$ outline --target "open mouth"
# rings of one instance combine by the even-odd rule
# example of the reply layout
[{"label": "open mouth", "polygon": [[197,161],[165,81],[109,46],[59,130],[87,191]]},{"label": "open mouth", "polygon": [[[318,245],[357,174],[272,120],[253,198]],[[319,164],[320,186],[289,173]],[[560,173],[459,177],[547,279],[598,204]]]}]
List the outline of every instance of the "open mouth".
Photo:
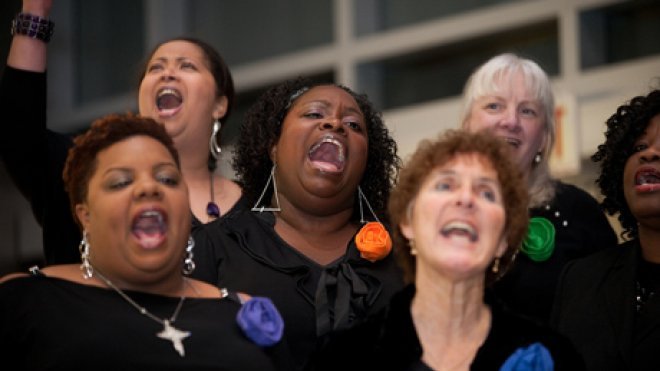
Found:
[{"label": "open mouth", "polygon": [[167,228],[166,216],[161,211],[155,210],[147,210],[137,215],[134,219],[132,225],[132,233],[136,238],[139,245],[145,248],[153,248],[159,246],[165,239]]},{"label": "open mouth", "polygon": [[161,116],[171,116],[178,112],[182,105],[183,101],[182,94],[176,89],[167,87],[158,91],[156,98],[156,105],[159,112]]},{"label": "open mouth", "polygon": [[340,173],[344,168],[346,162],[346,158],[344,146],[336,139],[331,135],[328,134],[321,138],[321,140],[313,145],[309,151],[308,156],[311,162],[315,167],[323,172],[334,173]]},{"label": "open mouth", "polygon": [[511,146],[511,147],[516,148],[520,147],[522,141],[516,138],[506,137],[501,137],[505,142]]},{"label": "open mouth", "polygon": [[467,223],[458,221],[454,221],[447,224],[442,228],[441,233],[444,237],[453,237],[451,236],[461,237],[469,239],[469,241],[474,242],[478,241],[478,235],[476,231],[472,226]]},{"label": "open mouth", "polygon": [[660,189],[660,173],[652,168],[643,168],[638,171],[635,175],[635,189],[640,192],[650,192],[655,191]]}]

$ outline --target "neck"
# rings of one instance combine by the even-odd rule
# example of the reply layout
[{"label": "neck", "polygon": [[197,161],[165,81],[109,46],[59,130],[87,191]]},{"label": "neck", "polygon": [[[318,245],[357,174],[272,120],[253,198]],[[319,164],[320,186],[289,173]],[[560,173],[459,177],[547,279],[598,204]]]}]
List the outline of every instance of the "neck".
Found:
[{"label": "neck", "polygon": [[647,261],[653,263],[660,264],[660,248],[658,248],[660,245],[660,231],[655,228],[651,228],[642,224],[639,224],[638,231],[639,238],[639,242],[641,247],[642,257]]},{"label": "neck", "polygon": [[171,277],[166,279],[158,279],[146,282],[138,282],[122,279],[98,270],[95,266],[94,271],[93,278],[103,286],[110,286],[111,289],[113,284],[116,289],[142,292],[165,296],[176,297],[186,295],[186,290],[185,277],[181,275],[171,275]]},{"label": "neck", "polygon": [[483,279],[451,280],[437,275],[424,275],[418,267],[416,280],[417,290],[411,305],[411,315],[423,351],[422,360],[433,369],[468,369],[478,350],[487,337],[490,328],[491,318],[490,310],[483,301]]},{"label": "neck", "polygon": [[445,336],[454,337],[462,337],[480,323],[480,319],[490,311],[483,300],[484,290],[484,281],[482,276],[465,280],[455,280],[436,274],[424,274],[423,267],[418,266],[416,281],[417,290],[412,305],[413,318],[425,327],[431,326]]}]

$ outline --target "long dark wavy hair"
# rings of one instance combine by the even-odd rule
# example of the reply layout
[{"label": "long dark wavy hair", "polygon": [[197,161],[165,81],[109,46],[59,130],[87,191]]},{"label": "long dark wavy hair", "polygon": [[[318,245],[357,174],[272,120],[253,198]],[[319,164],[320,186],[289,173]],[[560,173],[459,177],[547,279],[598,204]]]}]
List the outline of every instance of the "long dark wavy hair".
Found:
[{"label": "long dark wavy hair", "polygon": [[606,139],[604,143],[599,145],[596,153],[590,158],[595,162],[600,162],[601,171],[595,183],[600,187],[601,193],[605,196],[601,204],[605,211],[611,215],[619,213],[618,219],[623,229],[622,236],[627,239],[637,238],[638,234],[637,221],[630,210],[624,196],[623,183],[624,168],[628,159],[634,152],[634,145],[638,138],[643,135],[651,119],[660,113],[660,90],[655,89],[646,96],[638,96],[634,98],[627,104],[621,105],[617,110],[607,121],[607,130],[605,134]]},{"label": "long dark wavy hair", "polygon": [[[317,86],[332,85],[327,83],[314,83],[310,80],[300,77],[282,83],[267,90],[249,109],[240,128],[240,133],[234,150],[233,165],[238,181],[242,186],[244,195],[251,206],[257,201],[268,180],[273,163],[270,157],[270,151],[277,142],[281,133],[282,123],[293,101],[300,96],[300,92]],[[334,85],[348,92],[356,101],[366,120],[368,141],[368,157],[365,171],[360,182],[360,186],[379,219],[383,222],[387,220],[386,207],[391,188],[395,182],[401,162],[397,154],[397,146],[384,123],[379,113],[365,95],[358,94],[343,85]],[[356,192],[352,221],[360,220],[358,203],[359,199]],[[268,187],[264,200],[270,200],[272,196],[272,187]],[[370,214],[365,211],[365,217]]]}]

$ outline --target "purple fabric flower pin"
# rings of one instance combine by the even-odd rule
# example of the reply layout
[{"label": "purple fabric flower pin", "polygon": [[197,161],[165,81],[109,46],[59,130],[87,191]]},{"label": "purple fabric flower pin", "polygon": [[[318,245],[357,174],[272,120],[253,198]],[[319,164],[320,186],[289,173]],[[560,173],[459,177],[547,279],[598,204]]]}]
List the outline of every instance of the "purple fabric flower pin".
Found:
[{"label": "purple fabric flower pin", "polygon": [[284,325],[283,319],[270,299],[263,297],[253,297],[243,304],[237,315],[237,322],[248,338],[258,345],[264,347],[272,346],[280,341],[282,337]]},{"label": "purple fabric flower pin", "polygon": [[519,348],[508,358],[500,369],[500,371],[552,371],[554,368],[554,362],[550,353],[545,346],[538,342],[536,342],[527,347],[523,347]]}]

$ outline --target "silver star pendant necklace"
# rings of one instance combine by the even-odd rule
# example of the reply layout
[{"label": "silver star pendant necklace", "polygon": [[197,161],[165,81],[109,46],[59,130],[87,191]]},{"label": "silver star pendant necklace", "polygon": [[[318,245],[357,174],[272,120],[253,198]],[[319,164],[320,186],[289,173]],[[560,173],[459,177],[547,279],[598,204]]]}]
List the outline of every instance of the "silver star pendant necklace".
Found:
[{"label": "silver star pendant necklace", "polygon": [[[163,325],[163,330],[156,334],[159,338],[171,341],[176,352],[178,352],[181,357],[185,357],[185,350],[182,341],[192,334],[188,331],[183,331],[176,328],[172,325],[175,321],[178,314],[185,300],[185,296],[182,295],[172,315],[169,319],[161,319],[151,313],[145,308],[139,305],[120,289],[116,286],[96,269],[94,267],[94,275],[98,276],[103,281],[142,314]],[[184,277],[184,282],[189,285],[188,281]]]}]

